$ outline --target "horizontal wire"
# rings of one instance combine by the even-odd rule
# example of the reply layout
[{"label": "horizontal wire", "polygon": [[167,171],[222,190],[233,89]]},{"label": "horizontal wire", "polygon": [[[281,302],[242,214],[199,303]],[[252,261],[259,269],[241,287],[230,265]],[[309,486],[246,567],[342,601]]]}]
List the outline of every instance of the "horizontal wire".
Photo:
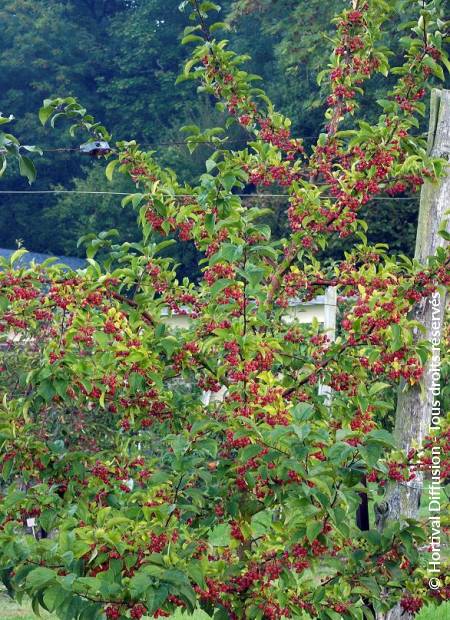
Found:
[{"label": "horizontal wire", "polygon": [[[137,144],[137,146],[142,147],[149,148],[163,146],[188,146],[193,144],[200,145],[212,145],[216,146],[225,145],[247,145],[253,140],[246,140],[227,140],[220,144],[219,145],[215,142],[207,140],[208,141],[192,140],[160,142],[143,144]],[[83,154],[79,147],[62,147],[58,148],[48,147],[41,147],[42,152],[79,152]],[[302,136],[302,139],[317,139],[319,135],[313,136]],[[111,149],[111,152],[115,152],[115,149]]]},{"label": "horizontal wire", "polygon": [[[69,194],[92,195],[120,195],[124,196],[133,195],[132,192],[97,191],[92,190],[0,190],[0,194]],[[259,199],[280,198],[289,199],[291,195],[285,194],[232,194],[232,196],[249,199]],[[409,197],[375,197],[370,199],[370,201],[405,201],[418,199],[418,196],[411,196]],[[169,198],[195,198],[196,194],[177,194],[173,196],[166,196]],[[328,196],[326,195],[321,198],[336,198],[333,196]]]},{"label": "horizontal wire", "polygon": [[69,190],[1,190],[0,194],[95,194],[125,195],[124,196],[130,195],[130,192],[122,192],[100,191]]},{"label": "horizontal wire", "polygon": [[[179,146],[188,146],[193,144],[200,145],[224,146],[233,145],[246,145],[255,140],[238,139],[230,140],[224,139],[224,142],[218,144],[211,140],[194,140],[184,139],[186,140],[160,142],[137,144],[137,146],[145,148]],[[81,154],[85,154],[80,150],[80,146],[76,147],[41,147],[42,152],[78,152]],[[315,135],[308,135],[300,136],[299,139],[310,140],[317,140],[321,134],[317,134]],[[427,134],[423,133],[418,136],[426,136]],[[111,152],[117,152],[116,149],[111,149]],[[256,142],[259,138],[255,138]]]}]

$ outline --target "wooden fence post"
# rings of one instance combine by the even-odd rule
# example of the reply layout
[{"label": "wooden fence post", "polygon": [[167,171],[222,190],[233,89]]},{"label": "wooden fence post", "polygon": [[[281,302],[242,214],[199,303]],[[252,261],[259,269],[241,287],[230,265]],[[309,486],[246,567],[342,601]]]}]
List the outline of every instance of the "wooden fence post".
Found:
[{"label": "wooden fence post", "polygon": [[[436,381],[432,359],[427,363],[420,385],[408,386],[403,381],[399,388],[394,433],[398,447],[407,452],[413,446],[420,446],[430,429],[433,401],[433,381]],[[416,241],[415,258],[423,264],[441,247],[448,247],[448,243],[439,233],[445,221],[445,213],[450,207],[450,165],[447,165],[444,175],[434,183],[426,179],[421,192],[419,216]],[[415,479],[408,483],[391,483],[388,488],[385,501],[377,510],[378,527],[381,531],[388,522],[418,517],[420,499],[423,485],[423,476],[419,472]],[[448,159],[450,154],[450,91],[434,89],[431,94],[431,104],[428,140],[428,151],[431,156]],[[441,337],[445,307],[445,294],[438,294],[430,298],[423,299],[416,303],[412,311],[412,318],[424,326],[425,334],[415,329],[414,338],[418,340],[423,338],[431,341]],[[410,616],[398,606],[379,617],[388,620],[405,620]],[[449,221],[445,228],[449,233]]]}]

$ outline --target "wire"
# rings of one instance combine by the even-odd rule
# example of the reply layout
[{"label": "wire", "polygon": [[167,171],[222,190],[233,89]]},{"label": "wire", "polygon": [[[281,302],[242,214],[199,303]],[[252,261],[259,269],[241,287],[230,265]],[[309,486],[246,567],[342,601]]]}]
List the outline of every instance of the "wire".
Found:
[{"label": "wire", "polygon": [[[189,144],[208,145],[218,146],[215,142],[211,141],[189,140],[181,140],[179,141],[175,141],[159,142],[143,144],[138,144],[139,147],[150,148],[164,146],[188,146]],[[81,155],[80,147],[62,147],[58,148],[48,147],[41,147],[42,152],[79,152]],[[241,139],[243,140],[228,140],[222,143],[224,145],[248,145],[250,140]],[[301,136],[301,139],[308,139],[315,140],[320,136],[318,134],[313,136]],[[110,151],[115,153],[115,148]]]},{"label": "wire", "polygon": [[99,191],[70,190],[1,190],[0,194],[89,194],[99,194],[122,195],[130,195],[130,192],[121,192]]},{"label": "wire", "polygon": [[[143,148],[166,147],[172,147],[170,146],[180,147],[187,146],[191,144],[204,145],[210,145],[217,146],[217,143],[210,140],[203,141],[201,140],[193,140],[186,139],[182,140],[179,140],[160,142],[138,144],[136,145]],[[79,147],[41,147],[42,152],[77,152],[83,155]],[[225,147],[231,145],[247,145],[253,140],[244,138],[242,139],[238,139],[230,140],[224,139],[224,142],[222,143]],[[315,135],[307,135],[299,136],[299,139],[308,140],[317,140],[321,134],[317,134]],[[111,149],[111,153],[118,152],[114,149]],[[418,134],[424,136],[427,134]],[[256,141],[259,138],[255,138]]]},{"label": "wire", "polygon": [[[0,190],[0,194],[69,194],[92,195],[120,195],[125,196],[132,195],[132,192],[97,191],[83,190]],[[240,198],[253,199],[258,199],[281,198],[288,199],[291,197],[287,194],[231,194]],[[418,197],[414,196],[408,197],[376,197],[371,199],[371,201],[400,201],[417,200]],[[173,196],[168,196],[168,198],[195,198],[195,194],[177,194]],[[325,198],[336,198],[332,196],[322,196]]]}]

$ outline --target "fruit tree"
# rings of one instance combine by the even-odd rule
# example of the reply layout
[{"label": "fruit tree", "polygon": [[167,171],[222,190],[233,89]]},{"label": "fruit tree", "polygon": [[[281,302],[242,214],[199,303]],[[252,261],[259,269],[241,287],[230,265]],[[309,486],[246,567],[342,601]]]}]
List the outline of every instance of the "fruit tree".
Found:
[{"label": "fruit tree", "polygon": [[[354,517],[364,493],[371,503],[380,501],[389,479],[404,484],[430,461],[424,445],[403,454],[381,422],[392,405],[391,393],[401,377],[410,385],[420,382],[430,343],[412,336],[417,325],[408,314],[415,302],[449,285],[449,253],[443,246],[424,266],[403,256],[392,256],[384,245],[368,246],[365,222],[357,215],[362,205],[383,208],[376,198],[418,191],[425,178],[438,179],[447,162],[428,156],[418,129],[430,80],[443,78],[445,25],[439,0],[417,2],[417,23],[406,25],[404,64],[391,68],[382,28],[396,2],[356,0],[335,19],[334,51],[320,78],[329,82],[325,129],[311,151],[290,130],[290,125],[242,66],[247,58],[235,55],[218,35],[227,25],[209,19],[219,8],[210,1],[187,0],[180,7],[191,14],[183,42],[195,46],[180,78],[194,80],[228,116],[223,128],[188,127],[187,144],[209,143],[212,151],[198,184],[187,184],[132,141],[117,143],[105,173],[130,175],[137,187],[123,205],[135,209],[142,232],[141,243],[114,243],[114,230],[87,237],[87,267],[76,272],[54,264],[20,266],[21,249],[0,270],[0,327],[2,346],[0,433],[3,486],[0,513],[0,566],[3,582],[14,597],[31,596],[34,610],[48,609],[65,620],[166,618],[177,609],[202,609],[217,620],[306,618],[363,620],[398,604],[413,614],[430,598],[439,602],[449,597],[449,586],[429,592],[419,549],[427,538],[426,529],[412,519],[389,524],[383,531],[358,529]],[[342,314],[336,339],[332,341],[319,323],[303,326],[286,319],[290,299],[308,300],[336,286]],[[72,119],[72,131],[87,130],[92,140],[109,135],[75,99],[47,100],[40,112],[42,123]],[[201,254],[201,281],[178,280],[176,266],[163,250],[176,242],[193,242]],[[290,232],[286,239],[273,239],[265,220],[272,193],[285,195]],[[361,114],[364,85],[371,78],[387,82],[378,122],[369,125]],[[353,239],[352,249],[339,262],[326,260],[327,244],[338,236]],[[227,144],[226,129],[236,122],[248,135],[247,147],[236,151]],[[173,330],[166,314],[186,316],[186,328]]]}]

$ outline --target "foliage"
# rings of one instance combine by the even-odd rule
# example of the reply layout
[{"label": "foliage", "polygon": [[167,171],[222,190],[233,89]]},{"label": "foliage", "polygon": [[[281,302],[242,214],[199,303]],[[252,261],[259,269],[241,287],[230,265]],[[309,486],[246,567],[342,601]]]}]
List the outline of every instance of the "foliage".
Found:
[{"label": "foliage", "polygon": [[[14,135],[0,131],[0,177],[3,176],[7,166],[8,158],[12,157],[16,159],[19,166],[20,174],[28,179],[30,184],[34,181],[36,174],[35,166],[32,160],[28,156],[22,155],[23,151],[42,153],[39,148],[32,146],[22,145]],[[0,113],[0,126],[11,122],[14,118],[13,116],[5,117]]]},{"label": "foliage", "polygon": [[[117,139],[131,133],[145,143],[158,145],[164,161],[191,179],[201,172],[209,149],[205,148],[192,157],[184,145],[178,128],[195,120],[207,126],[213,116],[218,117],[208,99],[198,99],[190,88],[174,90],[174,83],[183,61],[184,51],[176,44],[184,22],[176,0],[165,2],[114,2],[71,0],[62,3],[46,0],[37,3],[26,0],[7,0],[0,8],[3,37],[0,43],[2,108],[14,110],[17,116],[17,134],[45,146],[35,190],[115,190],[94,172],[90,173],[92,159],[77,152],[81,139],[81,133],[69,138],[41,129],[34,113],[45,97],[77,93],[89,109],[107,121]],[[0,217],[0,246],[14,248],[17,238],[34,250],[62,255],[81,254],[83,250],[76,247],[78,235],[93,230],[100,232],[103,228],[104,213],[93,196],[76,194],[34,195],[3,195]],[[173,249],[173,256],[183,264],[180,274],[198,275],[193,248],[189,247],[187,253]],[[112,196],[101,199],[111,205],[110,225],[122,231],[125,226],[119,199]],[[24,190],[23,184],[12,167],[4,181],[4,190]],[[128,233],[121,239],[138,238],[135,225],[130,223]],[[77,221],[72,230],[68,225],[75,217]],[[157,24],[154,29],[147,27],[150,23]],[[81,228],[89,221],[89,228]],[[170,142],[180,143],[169,147]]]},{"label": "foliage", "polygon": [[[121,239],[125,241],[132,241],[138,237],[138,231],[134,214],[130,208],[118,209],[122,197],[118,195],[93,195],[88,193],[78,197],[75,203],[71,194],[62,196],[57,204],[53,205],[46,210],[44,215],[49,229],[53,221],[58,220],[61,224],[60,232],[54,246],[54,252],[71,256],[76,255],[80,250],[77,242],[87,231],[98,232],[102,230],[115,228],[119,231]],[[97,163],[87,169],[85,178],[74,179],[74,188],[82,192],[96,192],[104,183],[104,165]],[[110,192],[126,193],[130,191],[131,182],[123,177],[117,177],[108,187]],[[56,189],[63,188],[57,185]],[[85,251],[82,245],[81,250]],[[102,224],[99,228],[100,220]]]},{"label": "foliage", "polygon": [[[404,610],[417,612],[425,601],[448,598],[448,585],[442,574],[442,588],[431,595],[418,549],[426,539],[426,530],[413,520],[393,523],[382,532],[357,530],[354,517],[362,492],[377,502],[390,478],[402,485],[428,464],[427,445],[404,455],[376,420],[388,405],[383,395],[403,377],[408,386],[420,381],[430,344],[412,337],[417,325],[408,317],[412,306],[450,283],[448,245],[423,265],[367,243],[361,210],[374,196],[400,193],[441,175],[444,161],[429,158],[417,128],[430,73],[440,76],[441,62],[447,62],[440,35],[440,4],[433,0],[419,11],[402,64],[391,67],[380,36],[390,10],[381,0],[360,3],[337,16],[333,55],[322,77],[329,87],[326,129],[311,150],[291,134],[290,124],[242,67],[245,58],[230,51],[225,40],[215,38],[224,24],[208,24],[209,14],[219,9],[213,3],[188,0],[181,4],[192,13],[182,41],[196,45],[179,79],[196,81],[200,92],[218,100],[219,113],[229,115],[224,128],[186,127],[188,147],[194,152],[199,141],[214,146],[198,182],[189,184],[134,141],[116,143],[105,172],[110,180],[119,171],[134,181],[137,190],[123,201],[137,211],[141,241],[117,243],[114,230],[86,237],[88,267],[75,273],[56,265],[16,267],[22,250],[2,265],[0,305],[2,345],[5,351],[24,351],[19,364],[6,352],[0,422],[2,474],[6,487],[0,511],[0,564],[3,582],[14,597],[31,596],[34,611],[43,608],[66,620],[166,617],[179,608],[192,612],[198,605],[217,620],[302,618],[306,614],[326,620],[371,618],[400,600]],[[303,329],[288,320],[290,299],[309,300],[334,285],[348,305],[337,340],[331,341],[317,322]],[[289,233],[280,241],[262,221],[268,212],[240,194],[274,185],[289,197]],[[201,254],[202,280],[178,279],[172,258],[162,255],[176,239],[193,242]],[[380,105],[383,113],[371,124],[359,115],[364,84],[374,75],[396,76]],[[40,120],[76,118],[89,130],[96,122],[76,100],[67,98],[45,101]],[[319,260],[331,239],[357,238],[341,261]],[[232,124],[249,133],[244,149],[228,149],[225,130]],[[41,535],[24,534],[27,519],[35,519]],[[183,329],[171,328],[166,313],[186,321]],[[333,389],[332,399],[323,396],[319,383]]]},{"label": "foliage", "polygon": [[[70,148],[74,150],[44,153],[36,189],[50,189],[55,186],[73,189],[89,186],[91,190],[109,190],[103,182],[92,186],[87,157],[77,153],[79,138],[64,138],[39,128],[34,112],[44,97],[77,94],[89,110],[105,120],[117,139],[131,135],[145,144],[155,145],[161,162],[171,166],[187,180],[194,183],[211,151],[206,145],[191,156],[183,145],[179,127],[195,122],[204,128],[222,122],[207,96],[200,98],[187,86],[174,89],[175,78],[183,63],[184,51],[175,44],[183,22],[183,15],[178,10],[179,0],[152,0],[105,2],[101,0],[68,0],[56,3],[52,0],[6,0],[0,8],[3,37],[0,44],[2,107],[14,111],[17,117],[17,133],[25,139],[52,149]],[[260,74],[266,79],[269,95],[292,120],[294,128],[306,136],[317,136],[323,126],[323,99],[315,79],[332,47],[332,28],[328,19],[344,5],[341,0],[325,3],[256,0],[236,3],[230,17],[230,2],[224,2],[221,18],[232,24],[229,35],[235,49],[244,53],[251,48],[250,71]],[[103,211],[96,212],[96,199],[80,195],[25,195],[2,196],[3,209],[0,214],[0,246],[12,248],[19,238],[32,250],[69,255],[82,252],[76,246],[77,229],[71,235],[67,225],[68,206],[84,221],[88,218],[96,232],[102,231]],[[383,201],[383,219],[368,213],[370,242],[387,241],[394,250],[412,254],[418,202],[413,198],[409,201]],[[401,57],[399,19],[406,21],[413,10],[410,6],[396,2],[384,35],[396,59]],[[363,103],[365,119],[375,120],[377,113],[376,99],[381,98],[385,80],[375,76],[366,89]],[[191,246],[188,255],[174,247],[169,251],[182,266],[180,274],[198,275]],[[285,219],[285,205],[277,201],[277,218],[269,219],[275,236],[285,236],[286,228],[276,223]],[[4,189],[23,190],[24,185],[11,168],[4,183]],[[340,259],[346,247],[339,239],[327,247],[327,255]],[[242,142],[243,133],[232,129],[230,139]],[[119,220],[121,212],[117,202],[115,219]],[[408,234],[404,234],[404,221],[408,223]]]},{"label": "foliage", "polygon": [[[258,43],[267,50],[271,50],[273,57],[266,71],[263,63],[256,64],[255,70],[263,73],[267,80],[268,91],[272,98],[292,120],[294,129],[304,136],[317,136],[322,126],[323,104],[325,91],[324,86],[317,88],[316,79],[323,67],[323,59],[328,57],[332,50],[332,34],[331,17],[342,9],[345,3],[341,0],[325,3],[316,0],[293,3],[289,0],[235,0],[231,17],[239,32],[247,22],[258,31]],[[368,237],[371,243],[387,242],[393,251],[413,255],[417,222],[418,202],[406,193],[398,196],[401,200],[384,199],[382,209],[364,209],[364,217],[369,225]],[[392,64],[399,64],[408,41],[405,25],[411,24],[414,19],[414,3],[398,1],[388,2],[391,10],[389,21],[380,33],[382,42],[388,47]],[[373,76],[365,89],[362,103],[365,120],[372,122],[377,118],[379,111],[377,100],[383,99],[387,82],[393,84],[394,76]],[[348,244],[339,239],[327,246],[327,255],[340,259]],[[420,131],[427,132],[427,116],[418,117]],[[270,37],[271,47],[262,36],[261,32]],[[241,44],[239,36],[236,43]]]},{"label": "foliage", "polygon": [[[35,113],[45,97],[79,93],[90,110],[95,113],[97,109],[97,97],[95,91],[95,77],[103,71],[102,66],[103,50],[99,42],[105,35],[98,22],[89,16],[88,4],[93,6],[95,2],[55,2],[48,0],[37,2],[29,0],[7,0],[0,5],[0,21],[2,25],[2,38],[0,46],[0,62],[2,69],[0,76],[1,106],[3,110],[14,110],[16,116],[15,133],[25,142],[51,148],[74,147],[70,140],[43,130]],[[50,228],[41,215],[54,200],[50,195],[34,195],[31,203],[30,196],[6,195],[2,197],[0,221],[2,247],[14,248],[16,239],[22,239],[36,251],[60,250],[55,242],[60,229],[56,220]],[[75,152],[54,152],[44,154],[40,162],[40,174],[34,189],[49,190],[57,181],[69,189],[72,177],[80,175],[80,159]],[[14,167],[5,174],[3,190],[25,190],[24,183],[14,175]]]}]

